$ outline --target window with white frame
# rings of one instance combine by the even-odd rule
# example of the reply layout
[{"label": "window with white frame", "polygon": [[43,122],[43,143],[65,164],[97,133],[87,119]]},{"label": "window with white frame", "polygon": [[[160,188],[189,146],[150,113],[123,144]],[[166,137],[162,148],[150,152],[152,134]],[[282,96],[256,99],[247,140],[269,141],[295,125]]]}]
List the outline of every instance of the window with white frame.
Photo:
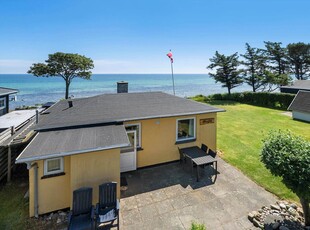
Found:
[{"label": "window with white frame", "polygon": [[48,175],[57,174],[63,172],[64,172],[63,159],[62,157],[58,157],[60,158],[55,158],[44,160],[44,175]]},{"label": "window with white frame", "polygon": [[130,131],[135,130],[136,132],[136,136],[137,140],[136,141],[136,145],[137,147],[141,147],[141,124],[139,123],[135,123],[137,124],[126,124],[125,127],[126,131]]},{"label": "window with white frame", "polygon": [[0,109],[6,108],[5,107],[5,98],[0,98]]},{"label": "window with white frame", "polygon": [[185,119],[177,119],[176,141],[191,140],[196,138],[196,135],[195,118],[187,118]]}]

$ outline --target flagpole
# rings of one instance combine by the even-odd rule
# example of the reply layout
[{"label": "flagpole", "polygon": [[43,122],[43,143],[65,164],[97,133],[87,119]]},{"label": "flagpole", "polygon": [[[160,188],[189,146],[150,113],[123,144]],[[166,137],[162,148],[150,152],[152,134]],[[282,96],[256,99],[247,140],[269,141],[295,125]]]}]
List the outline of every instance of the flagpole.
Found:
[{"label": "flagpole", "polygon": [[175,95],[175,91],[174,78],[173,67],[173,63],[171,60],[171,68],[172,76],[173,90],[174,95]]}]

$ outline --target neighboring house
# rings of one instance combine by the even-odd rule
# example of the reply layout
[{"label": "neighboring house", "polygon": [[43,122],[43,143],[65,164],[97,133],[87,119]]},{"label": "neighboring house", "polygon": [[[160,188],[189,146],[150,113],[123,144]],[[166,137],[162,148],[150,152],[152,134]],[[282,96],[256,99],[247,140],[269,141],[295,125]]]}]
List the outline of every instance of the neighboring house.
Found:
[{"label": "neighboring house", "polygon": [[299,91],[288,108],[288,110],[291,110],[293,119],[305,121],[310,122],[310,91]]},{"label": "neighboring house", "polygon": [[8,113],[9,111],[9,95],[18,93],[18,90],[14,89],[12,89],[8,88],[0,87],[0,116],[1,116]]},{"label": "neighboring house", "polygon": [[36,127],[37,134],[16,160],[16,163],[27,163],[29,171],[29,204],[30,216],[35,216],[71,206],[73,190],[85,186],[93,186],[93,203],[98,202],[98,186],[104,182],[113,181],[118,182],[118,197],[120,193],[120,173],[140,168],[179,160],[178,147],[182,147],[205,144],[216,151],[217,112],[222,112],[223,110],[205,104],[159,92],[148,92],[146,93],[131,93],[105,94],[87,98],[60,101],[49,108],[42,114]]},{"label": "neighboring house", "polygon": [[310,91],[310,80],[295,80],[291,85],[283,86],[280,87],[280,92],[285,93],[297,94],[299,90]]}]

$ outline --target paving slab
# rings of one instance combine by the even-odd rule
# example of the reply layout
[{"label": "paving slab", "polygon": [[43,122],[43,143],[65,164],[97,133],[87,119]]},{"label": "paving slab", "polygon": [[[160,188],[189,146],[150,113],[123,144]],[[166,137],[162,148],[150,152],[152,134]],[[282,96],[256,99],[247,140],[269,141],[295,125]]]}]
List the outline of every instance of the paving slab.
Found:
[{"label": "paving slab", "polygon": [[201,174],[200,181],[196,182],[195,171],[186,165],[184,169],[179,163],[173,163],[139,170],[122,174],[126,177],[128,184],[128,189],[121,192],[120,211],[121,209],[120,222],[121,229],[129,230],[134,229],[190,229],[191,223],[194,222],[205,224],[208,229],[230,230],[237,229],[255,229],[251,223],[247,220],[247,214],[252,211],[261,208],[261,206],[275,203],[276,197],[262,188],[245,176],[238,170],[221,159],[219,159],[217,177],[215,177],[213,168],[209,166],[203,169]]}]

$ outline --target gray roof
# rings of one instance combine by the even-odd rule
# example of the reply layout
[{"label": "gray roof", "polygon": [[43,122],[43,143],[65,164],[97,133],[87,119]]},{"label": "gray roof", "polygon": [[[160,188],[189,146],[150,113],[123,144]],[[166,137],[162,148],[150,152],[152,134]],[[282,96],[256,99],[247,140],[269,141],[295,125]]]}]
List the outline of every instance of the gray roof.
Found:
[{"label": "gray roof", "polygon": [[6,129],[12,127],[10,126],[14,126],[16,128],[21,126],[21,125],[29,120],[36,115],[36,110],[15,110],[0,117],[0,129]]},{"label": "gray roof", "polygon": [[282,86],[280,87],[283,88],[295,89],[304,90],[310,90],[310,80],[297,80],[293,82],[292,85]]},{"label": "gray roof", "polygon": [[68,100],[63,100],[58,102],[47,110],[40,116],[40,120],[35,129],[37,130],[41,130],[88,125],[95,124],[100,124],[136,120],[167,117],[198,114],[220,112],[225,110],[220,109],[201,103],[160,92],[148,92],[146,93],[133,93],[111,94],[105,94],[87,98],[73,99],[73,107],[68,107]]},{"label": "gray roof", "polygon": [[85,128],[70,129],[54,131],[39,132],[30,143],[23,151],[16,160],[16,163],[30,162],[34,160],[38,160],[51,158],[95,151],[129,146],[129,141],[125,129],[123,125],[111,125],[109,126],[101,126]]},{"label": "gray roof", "polygon": [[0,96],[8,95],[18,93],[18,90],[17,89],[13,89],[9,88],[0,87]]},{"label": "gray roof", "polygon": [[289,110],[293,110],[303,112],[310,113],[310,91],[299,91],[293,100],[288,109]]}]

